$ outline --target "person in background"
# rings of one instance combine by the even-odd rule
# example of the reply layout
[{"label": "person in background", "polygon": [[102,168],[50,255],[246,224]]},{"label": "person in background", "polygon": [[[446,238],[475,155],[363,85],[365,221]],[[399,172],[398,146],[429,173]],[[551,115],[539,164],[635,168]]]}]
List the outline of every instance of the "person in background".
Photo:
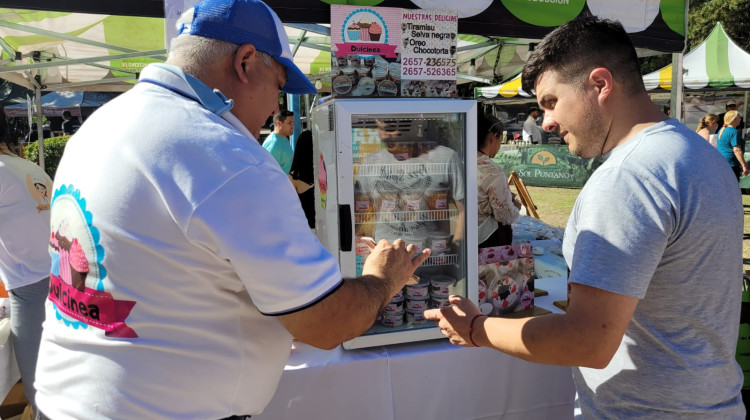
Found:
[{"label": "person in background", "polygon": [[288,174],[291,168],[294,152],[288,137],[292,135],[294,130],[294,115],[291,111],[283,110],[273,115],[273,131],[263,142],[263,147],[271,153],[282,169]]},{"label": "person in background", "polygon": [[723,127],[719,131],[717,137],[717,148],[729,164],[738,181],[741,175],[744,176],[750,174],[750,169],[744,158],[745,146],[745,140],[739,134],[737,127],[741,120],[737,111],[730,111],[725,114]]},{"label": "person in background", "polygon": [[80,126],[80,122],[72,117],[71,111],[64,110],[62,114],[63,119],[62,126],[62,131],[64,135],[72,135],[78,130]]},{"label": "person in background", "polygon": [[696,132],[702,136],[705,140],[710,142],[710,136],[718,125],[719,120],[717,115],[709,113],[702,117],[697,127]]},{"label": "person in background", "polygon": [[[272,10],[259,0],[204,0],[180,16],[178,36],[173,39],[166,63],[151,63],[141,71],[137,85],[98,109],[68,142],[56,175],[51,217],[53,263],[35,386],[41,419],[240,419],[263,412],[275,391],[295,340],[329,350],[369,329],[382,309],[431,253],[426,250],[419,254],[402,240],[372,244],[360,278],[343,278],[335,257],[322,246],[308,226],[288,176],[255,139],[268,115],[277,112],[279,90],[292,94],[315,94],[315,88],[294,64],[283,24]],[[122,119],[137,110],[138,118]]]},{"label": "person in background", "polygon": [[34,385],[36,366],[45,311],[45,303],[49,288],[49,268],[51,264],[49,251],[50,229],[49,195],[53,182],[39,166],[17,155],[14,139],[8,136],[7,119],[0,117],[0,278],[9,295],[11,311],[11,337],[22,380],[25,395],[35,412],[36,404]]},{"label": "person in background", "polygon": [[[719,131],[724,123],[726,113],[733,111],[737,111],[740,118],[740,121],[735,128],[737,129],[741,137],[745,126],[744,121],[741,115],[739,115],[738,105],[736,101],[730,99],[725,106],[725,112],[718,115],[718,119],[720,123],[716,128],[715,132],[718,136]],[[739,104],[742,105],[742,102]]]},{"label": "person in background", "polygon": [[528,116],[525,122],[524,122],[522,134],[524,142],[528,144],[537,144],[541,143],[542,139],[541,131],[539,127],[536,123],[536,119],[541,115],[539,108],[535,107],[531,107],[529,110]]},{"label": "person in background", "polygon": [[499,166],[492,160],[500,149],[504,127],[503,122],[491,115],[478,113],[477,120],[477,144],[478,148],[477,163],[478,209],[478,236],[479,248],[491,247],[511,244],[513,234],[512,225],[518,218],[521,204],[511,191],[507,181],[507,176]]},{"label": "person in background", "polygon": [[524,319],[486,318],[470,300],[455,296],[448,298],[453,306],[425,311],[426,318],[435,320],[452,343],[465,346],[487,346],[531,362],[571,366],[583,419],[651,418],[656,419],[745,419],[745,410],[741,397],[743,373],[735,358],[741,305],[743,208],[739,188],[724,160],[704,139],[674,119],[668,119],[650,99],[642,81],[637,54],[625,29],[618,21],[587,17],[565,23],[547,35],[530,55],[522,73],[524,91],[533,92],[545,113],[544,128],[564,135],[572,153],[585,158],[608,156],[579,193],[564,235],[563,254],[570,269],[568,312]]},{"label": "person in background", "polygon": [[309,227],[314,230],[315,226],[314,189],[312,188],[314,184],[313,161],[313,140],[312,131],[306,130],[299,135],[294,152],[294,156],[289,175],[298,194],[302,208],[307,218]]}]

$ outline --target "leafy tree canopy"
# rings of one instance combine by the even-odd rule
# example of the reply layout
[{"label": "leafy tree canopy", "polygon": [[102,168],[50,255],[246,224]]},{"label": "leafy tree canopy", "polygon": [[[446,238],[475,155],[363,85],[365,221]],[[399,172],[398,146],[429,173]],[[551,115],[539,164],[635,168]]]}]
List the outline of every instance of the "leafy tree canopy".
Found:
[{"label": "leafy tree canopy", "polygon": [[[687,49],[686,53],[696,47],[710,34],[716,23],[720,22],[729,36],[744,50],[750,52],[750,1],[746,0],[689,0]],[[646,74],[659,69],[671,63],[671,54],[653,56],[641,58],[641,72]]]}]

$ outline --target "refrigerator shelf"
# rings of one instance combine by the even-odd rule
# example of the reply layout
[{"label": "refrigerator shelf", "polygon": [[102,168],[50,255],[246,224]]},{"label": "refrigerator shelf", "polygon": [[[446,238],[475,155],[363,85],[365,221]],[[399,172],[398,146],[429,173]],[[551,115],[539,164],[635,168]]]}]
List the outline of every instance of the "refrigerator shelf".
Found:
[{"label": "refrigerator shelf", "polygon": [[[442,254],[429,257],[420,267],[428,267],[445,266],[454,265],[458,264],[459,258],[459,254]],[[364,258],[361,260],[357,259],[356,263],[357,273],[361,273],[364,263]]]},{"label": "refrigerator shelf", "polygon": [[376,223],[394,223],[403,222],[426,221],[436,221],[449,220],[458,216],[458,210],[454,208],[450,209],[438,210],[402,211],[374,212],[367,212],[359,213],[355,212],[355,224]]},{"label": "refrigerator shelf", "polygon": [[354,164],[354,174],[357,176],[373,176],[378,177],[400,175],[412,174],[419,172],[425,175],[445,175],[450,174],[451,163],[412,163],[379,164]]}]

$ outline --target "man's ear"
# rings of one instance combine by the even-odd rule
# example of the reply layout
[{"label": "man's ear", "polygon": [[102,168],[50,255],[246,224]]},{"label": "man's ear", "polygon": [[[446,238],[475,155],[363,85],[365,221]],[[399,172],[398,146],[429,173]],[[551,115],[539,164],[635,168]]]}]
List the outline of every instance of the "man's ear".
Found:
[{"label": "man's ear", "polygon": [[249,79],[248,75],[252,60],[257,58],[257,51],[252,44],[243,44],[237,51],[234,56],[232,63],[232,70],[237,76],[241,83],[248,83]]},{"label": "man's ear", "polygon": [[602,102],[607,99],[612,92],[613,86],[613,78],[611,73],[608,69],[601,67],[592,70],[589,75],[589,82],[597,91],[599,101]]}]

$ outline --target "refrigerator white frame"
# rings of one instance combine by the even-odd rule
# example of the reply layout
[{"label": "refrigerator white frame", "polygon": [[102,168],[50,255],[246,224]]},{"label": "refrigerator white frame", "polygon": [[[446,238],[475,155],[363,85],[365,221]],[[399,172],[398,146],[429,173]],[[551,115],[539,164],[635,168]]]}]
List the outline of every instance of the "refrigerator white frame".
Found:
[{"label": "refrigerator white frame", "polygon": [[[467,297],[476,304],[478,292],[477,255],[477,191],[476,187],[477,171],[476,122],[477,102],[473,100],[426,98],[370,99],[334,99],[332,103],[324,103],[321,107],[332,106],[328,112],[333,111],[335,120],[334,130],[340,127],[349,129],[335,133],[336,145],[336,175],[337,203],[328,202],[327,206],[334,204],[336,214],[340,205],[348,205],[350,211],[351,229],[354,233],[354,184],[351,127],[353,115],[404,114],[434,114],[461,113],[465,114],[465,124],[464,165],[466,188],[464,201],[466,222],[464,244],[465,252]],[[344,349],[352,349],[445,338],[436,326],[363,335],[343,343]],[[356,246],[352,246],[350,251],[340,251],[341,245],[338,240],[340,225],[336,231],[335,250],[330,242],[333,237],[331,228],[327,227],[329,251],[337,255],[342,273],[346,277],[351,278],[356,275]],[[316,159],[322,148],[320,144],[316,149]],[[333,210],[327,209],[326,213],[332,215]],[[328,181],[329,193],[333,185]],[[331,220],[330,216],[325,216],[325,220]]]}]

